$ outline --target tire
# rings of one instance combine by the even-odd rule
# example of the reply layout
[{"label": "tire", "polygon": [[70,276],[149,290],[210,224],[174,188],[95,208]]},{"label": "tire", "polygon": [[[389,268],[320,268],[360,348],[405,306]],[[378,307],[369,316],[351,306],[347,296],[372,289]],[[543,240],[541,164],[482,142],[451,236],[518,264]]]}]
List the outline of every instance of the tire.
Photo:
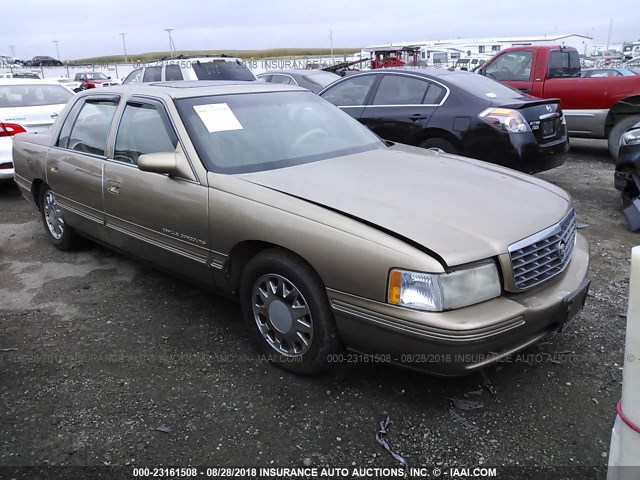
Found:
[{"label": "tire", "polygon": [[240,288],[240,299],[243,318],[260,353],[282,369],[299,374],[309,375],[319,373],[329,368],[329,356],[340,351],[342,347],[324,286],[315,271],[302,259],[288,252],[275,248],[261,252],[252,259],[243,271]]},{"label": "tire", "polygon": [[40,193],[40,208],[41,216],[44,228],[51,242],[58,249],[64,251],[72,249],[77,243],[77,236],[74,230],[65,223],[60,209],[57,204],[55,193],[50,189],[48,185],[44,184],[41,188]]},{"label": "tire", "polygon": [[445,139],[436,137],[428,139],[420,144],[419,147],[427,149],[436,150],[436,151],[440,150],[446,153],[457,154],[457,149],[452,143]]},{"label": "tire", "polygon": [[628,129],[640,121],[640,115],[632,115],[624,117],[624,118],[616,123],[609,133],[608,142],[608,148],[610,153],[614,160],[617,160],[621,137]]}]

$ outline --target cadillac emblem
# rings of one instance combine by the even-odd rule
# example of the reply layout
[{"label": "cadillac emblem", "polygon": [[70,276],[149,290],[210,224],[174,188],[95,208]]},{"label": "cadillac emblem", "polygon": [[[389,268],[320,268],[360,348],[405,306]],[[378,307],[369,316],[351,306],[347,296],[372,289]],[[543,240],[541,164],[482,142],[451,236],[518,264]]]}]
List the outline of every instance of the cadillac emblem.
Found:
[{"label": "cadillac emblem", "polygon": [[557,255],[560,261],[563,261],[565,257],[567,248],[567,245],[565,241],[561,241],[558,246],[557,251]]}]

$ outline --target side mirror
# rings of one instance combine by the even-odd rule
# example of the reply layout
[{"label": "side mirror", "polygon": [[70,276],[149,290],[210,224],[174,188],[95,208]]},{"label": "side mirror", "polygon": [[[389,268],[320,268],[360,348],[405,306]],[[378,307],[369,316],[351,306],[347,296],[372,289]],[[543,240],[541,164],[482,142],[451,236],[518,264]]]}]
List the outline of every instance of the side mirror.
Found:
[{"label": "side mirror", "polygon": [[482,68],[481,68],[476,72],[480,75],[481,75],[485,76],[486,74],[484,69]]},{"label": "side mirror", "polygon": [[170,175],[174,175],[178,173],[178,165],[175,152],[162,152],[160,153],[153,153],[140,155],[137,163],[140,170],[144,171]]}]

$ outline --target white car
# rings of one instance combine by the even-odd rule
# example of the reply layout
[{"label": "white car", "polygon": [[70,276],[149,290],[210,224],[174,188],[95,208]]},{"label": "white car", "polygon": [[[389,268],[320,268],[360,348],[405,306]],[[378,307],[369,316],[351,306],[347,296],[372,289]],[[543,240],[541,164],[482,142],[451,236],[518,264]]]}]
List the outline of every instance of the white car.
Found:
[{"label": "white car", "polygon": [[8,79],[0,79],[0,180],[14,179],[14,167],[12,157],[13,136],[25,132],[39,133],[47,131],[55,121],[59,113],[73,96],[72,92],[54,80]]},{"label": "white car", "polygon": [[243,60],[222,54],[223,55],[199,56],[182,56],[167,58],[152,62],[134,70],[123,80],[122,84],[168,81],[197,80],[256,81],[256,78]]},{"label": "white car", "polygon": [[76,89],[80,89],[81,85],[82,87],[82,82],[73,80],[67,77],[60,77],[55,79],[59,84],[68,89],[74,93],[76,93]]}]

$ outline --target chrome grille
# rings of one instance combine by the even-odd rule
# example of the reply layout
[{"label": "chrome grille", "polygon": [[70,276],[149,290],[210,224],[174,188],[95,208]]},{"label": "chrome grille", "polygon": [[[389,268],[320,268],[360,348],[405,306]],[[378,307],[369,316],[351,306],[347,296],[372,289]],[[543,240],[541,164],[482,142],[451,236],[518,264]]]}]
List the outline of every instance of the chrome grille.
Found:
[{"label": "chrome grille", "polygon": [[526,290],[534,287],[554,277],[563,271],[571,260],[576,240],[576,228],[575,213],[572,209],[559,223],[545,230],[512,245],[509,248],[515,287],[519,290]]}]

